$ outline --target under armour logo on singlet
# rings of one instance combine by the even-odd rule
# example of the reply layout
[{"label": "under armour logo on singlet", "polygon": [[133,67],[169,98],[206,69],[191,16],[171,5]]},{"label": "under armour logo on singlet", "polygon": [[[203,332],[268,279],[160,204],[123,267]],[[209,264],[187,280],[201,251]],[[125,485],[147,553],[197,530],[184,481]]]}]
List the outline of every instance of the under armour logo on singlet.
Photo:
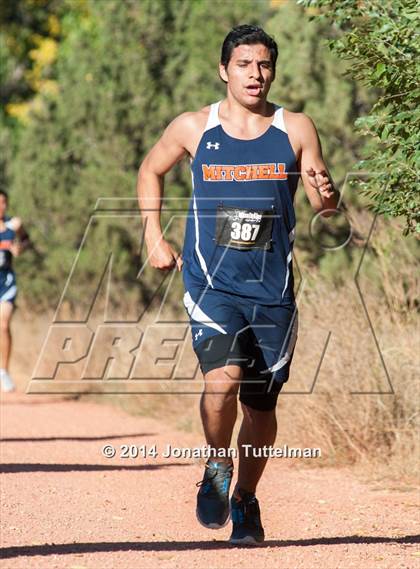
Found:
[{"label": "under armour logo on singlet", "polygon": [[204,329],[200,328],[199,333],[198,331],[195,335],[195,340],[199,339],[197,338],[203,335],[203,330]]},{"label": "under armour logo on singlet", "polygon": [[219,142],[213,143],[211,143],[210,140],[207,144],[206,148],[208,149],[212,149],[217,150],[220,148],[220,144]]}]

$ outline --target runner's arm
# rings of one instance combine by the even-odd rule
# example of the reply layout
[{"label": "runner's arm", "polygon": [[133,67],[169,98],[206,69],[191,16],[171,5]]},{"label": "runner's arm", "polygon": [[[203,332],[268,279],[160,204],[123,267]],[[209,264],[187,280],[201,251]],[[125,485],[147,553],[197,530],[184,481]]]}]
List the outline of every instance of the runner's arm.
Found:
[{"label": "runner's arm", "polygon": [[321,144],[316,128],[312,120],[306,115],[302,113],[299,119],[300,125],[299,130],[301,134],[301,176],[304,188],[313,209],[325,217],[332,216],[334,212],[324,210],[335,210],[338,204],[340,195],[334,186],[333,180],[323,159]]},{"label": "runner's arm", "polygon": [[162,236],[160,221],[161,204],[163,196],[164,184],[164,175],[179,161],[185,156],[187,152],[183,142],[185,125],[188,116],[192,113],[184,113],[172,121],[165,130],[162,136],[145,157],[139,169],[137,187],[137,192],[139,205],[146,228],[146,239],[154,241]]},{"label": "runner's arm", "polygon": [[24,250],[28,248],[31,244],[28,233],[24,227],[22,222],[20,218],[16,216],[12,218],[12,225],[18,239],[12,244],[11,249],[13,256],[19,256]]},{"label": "runner's arm", "polygon": [[181,257],[163,238],[160,220],[162,200],[164,189],[164,175],[179,161],[187,154],[185,141],[191,125],[191,113],[183,113],[171,122],[165,130],[162,136],[145,157],[139,169],[137,185],[137,192],[140,209],[145,227],[145,239],[151,265],[156,268],[167,270],[172,268],[176,262],[179,271],[182,267]]}]

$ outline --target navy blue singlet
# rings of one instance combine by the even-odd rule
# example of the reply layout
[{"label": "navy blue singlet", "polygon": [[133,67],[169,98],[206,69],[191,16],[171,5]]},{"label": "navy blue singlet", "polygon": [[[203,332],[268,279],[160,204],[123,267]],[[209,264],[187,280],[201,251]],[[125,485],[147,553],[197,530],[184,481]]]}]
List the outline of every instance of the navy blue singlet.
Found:
[{"label": "navy blue singlet", "polygon": [[3,219],[6,228],[2,231],[0,231],[0,301],[7,301],[14,302],[17,292],[15,273],[14,273],[12,264],[13,256],[10,250],[11,245],[16,236],[16,232],[12,227],[11,218],[6,215]]},{"label": "navy blue singlet", "polygon": [[[195,158],[191,164],[193,191],[189,207],[183,251],[183,277],[186,291],[198,284],[240,296],[260,304],[277,305],[294,301],[294,287],[292,254],[295,235],[295,223],[294,198],[299,177],[297,173],[296,158],[285,127],[282,107],[275,106],[273,121],[265,133],[255,139],[247,140],[234,138],[226,133],[219,122],[219,102],[211,105],[206,127],[198,146]],[[242,208],[250,211],[273,211],[271,247],[267,249],[255,249],[243,250],[222,246],[215,241],[217,206]]]},{"label": "navy blue singlet", "polygon": [[10,247],[12,243],[15,238],[16,234],[15,230],[11,227],[11,217],[5,216],[3,220],[5,227],[4,231],[0,231],[0,270],[12,270],[12,263],[13,257],[10,251]]}]

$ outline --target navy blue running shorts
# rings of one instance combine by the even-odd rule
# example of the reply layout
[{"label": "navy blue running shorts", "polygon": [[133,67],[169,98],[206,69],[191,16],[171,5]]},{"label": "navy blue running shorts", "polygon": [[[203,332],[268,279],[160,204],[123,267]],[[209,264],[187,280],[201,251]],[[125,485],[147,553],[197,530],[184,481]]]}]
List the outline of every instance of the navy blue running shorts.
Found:
[{"label": "navy blue running shorts", "polygon": [[0,302],[7,301],[15,304],[17,293],[16,278],[14,272],[10,270],[0,269]]},{"label": "navy blue running shorts", "polygon": [[239,398],[242,403],[256,410],[271,410],[276,407],[278,395],[284,383],[288,381],[290,368],[297,338],[298,322],[298,310],[294,299],[279,305],[262,305],[244,297],[209,288],[197,288],[186,290],[184,297],[184,305],[190,319],[193,348],[197,356],[203,374],[226,365],[239,365],[243,371],[243,377],[240,385]]}]

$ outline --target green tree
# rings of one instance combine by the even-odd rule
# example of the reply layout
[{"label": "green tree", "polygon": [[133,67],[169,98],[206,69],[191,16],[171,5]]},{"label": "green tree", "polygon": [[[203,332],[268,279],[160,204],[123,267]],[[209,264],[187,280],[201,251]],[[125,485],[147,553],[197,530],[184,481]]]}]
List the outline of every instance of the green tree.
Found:
[{"label": "green tree", "polygon": [[319,13],[313,16],[316,20],[326,22],[340,32],[328,43],[335,54],[351,62],[347,72],[351,77],[370,87],[380,89],[380,96],[370,112],[355,122],[358,132],[368,137],[363,158],[357,165],[358,169],[372,175],[360,185],[362,191],[369,199],[372,210],[388,218],[401,216],[405,221],[404,234],[420,230],[419,206],[420,202],[418,180],[419,176],[420,154],[418,143],[418,135],[420,124],[420,90],[418,78],[420,73],[420,50],[419,33],[420,17],[416,0],[374,0],[357,2],[353,0],[300,0],[300,4],[317,9]]},{"label": "green tree", "polygon": [[[339,33],[327,21],[310,19],[312,9],[302,7],[293,2],[279,3],[265,28],[277,41],[279,50],[276,77],[270,92],[270,99],[295,112],[303,112],[313,119],[320,136],[324,158],[338,189],[342,190],[345,204],[356,211],[363,205],[357,192],[350,192],[347,176],[353,170],[353,163],[361,158],[360,149],[363,137],[353,129],[355,120],[370,109],[374,102],[375,93],[371,92],[352,78],[344,75],[350,65],[328,49],[327,41]],[[301,185],[296,196],[296,208],[299,238],[297,244],[299,258],[319,265],[326,252],[310,232],[310,224],[314,214]],[[344,241],[348,231],[348,224],[344,216],[334,216],[323,223],[321,219],[316,225],[317,233],[322,230],[322,240],[336,245]],[[345,272],[354,253],[353,246],[347,246],[340,254],[341,269]]]},{"label": "green tree", "polygon": [[275,14],[268,20],[267,29],[276,40],[279,47],[279,54],[277,68],[277,76],[271,92],[272,98],[278,100],[287,108],[296,112],[305,112],[314,120],[321,138],[324,152],[337,180],[343,180],[354,162],[360,155],[360,135],[354,132],[354,122],[363,112],[367,112],[374,102],[374,96],[351,78],[344,76],[350,65],[328,50],[327,41],[338,34],[327,21],[310,19],[310,11],[291,1],[279,6]]},{"label": "green tree", "polygon": [[39,0],[35,3],[30,0],[17,0],[10,2],[3,0],[0,4],[0,187],[8,191],[11,185],[10,172],[11,160],[18,144],[19,135],[26,121],[29,112],[41,93],[54,90],[55,85],[50,63],[54,60],[56,47],[60,34],[60,29],[58,16],[63,5],[62,0]]},{"label": "green tree", "polygon": [[[26,276],[21,285],[35,303],[57,301],[83,237],[92,209],[98,198],[132,198],[131,207],[136,212],[135,185],[137,170],[143,156],[149,150],[168,122],[179,112],[196,109],[213,101],[218,79],[217,62],[221,42],[228,28],[243,21],[251,12],[252,2],[221,4],[172,0],[158,3],[153,0],[137,0],[99,2],[86,0],[78,3],[68,2],[60,20],[61,38],[54,67],[58,92],[43,95],[41,106],[30,113],[30,121],[24,130],[13,169],[13,185],[20,216],[33,219],[32,238],[38,247],[21,259],[18,270]],[[138,268],[138,242],[139,228],[125,227],[120,219],[96,227],[89,242],[89,249],[79,257],[80,277],[68,291],[71,300],[76,301],[86,294],[86,287],[99,278],[107,261],[110,243],[118,254],[117,276],[120,282],[135,281]],[[168,178],[168,194],[189,196],[191,190],[186,165]],[[208,48],[214,44],[214,66],[209,80]],[[156,273],[146,282],[151,290],[159,277]],[[141,296],[147,294],[147,288],[137,287]],[[213,16],[216,7],[220,21]],[[266,2],[259,2],[258,8],[266,6]]]},{"label": "green tree", "polygon": [[[23,256],[19,266],[26,279],[22,283],[29,297],[39,303],[57,301],[85,231],[92,210],[99,197],[134,197],[134,174],[154,123],[151,119],[156,97],[160,95],[158,78],[150,74],[146,46],[149,36],[164,23],[158,20],[152,27],[150,20],[165,17],[164,11],[153,11],[151,2],[131,2],[88,2],[78,5],[72,4],[61,20],[64,38],[60,45],[56,65],[58,93],[43,97],[43,106],[30,114],[30,122],[22,135],[18,153],[13,167],[14,189],[20,214],[27,219],[33,219],[31,235],[38,249]],[[96,240],[90,244],[90,250],[79,260],[86,269],[78,289],[73,289],[74,298],[83,294],[87,283],[100,276],[111,242],[116,250],[127,252],[128,232],[118,222],[96,230]],[[135,264],[127,257],[119,271],[120,278],[134,278]]]}]

